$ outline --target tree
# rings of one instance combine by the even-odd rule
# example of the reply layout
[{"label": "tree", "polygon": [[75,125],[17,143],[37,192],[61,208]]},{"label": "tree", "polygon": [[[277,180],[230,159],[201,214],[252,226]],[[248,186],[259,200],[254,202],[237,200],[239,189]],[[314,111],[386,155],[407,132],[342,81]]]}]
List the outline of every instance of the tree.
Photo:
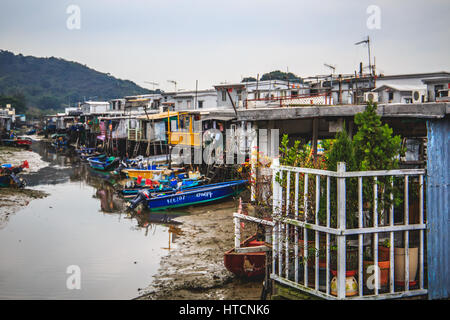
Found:
[{"label": "tree", "polygon": [[16,94],[10,96],[0,95],[0,106],[4,108],[8,104],[10,104],[12,108],[15,108],[16,114],[21,114],[25,112],[26,110],[26,100],[24,95],[20,93],[14,93]]},{"label": "tree", "polygon": [[263,75],[260,80],[262,81],[267,80],[281,80],[295,82],[302,82],[301,78],[290,72],[289,73],[283,72],[279,70],[275,70],[277,71],[272,71]]},{"label": "tree", "polygon": [[377,104],[369,101],[364,112],[356,114],[354,118],[355,123],[358,127],[358,131],[354,136],[353,140],[355,151],[355,155],[358,162],[358,168],[363,171],[370,170],[380,170],[378,169],[388,170],[398,168],[398,155],[402,154],[401,140],[401,136],[392,136],[393,130],[386,124],[382,125],[381,117],[376,114]]},{"label": "tree", "polygon": [[337,162],[346,162],[346,171],[354,171],[358,168],[356,159],[355,154],[353,143],[348,134],[345,127],[345,122],[342,131],[337,133],[335,142],[332,145],[327,155],[327,170],[337,171]]}]

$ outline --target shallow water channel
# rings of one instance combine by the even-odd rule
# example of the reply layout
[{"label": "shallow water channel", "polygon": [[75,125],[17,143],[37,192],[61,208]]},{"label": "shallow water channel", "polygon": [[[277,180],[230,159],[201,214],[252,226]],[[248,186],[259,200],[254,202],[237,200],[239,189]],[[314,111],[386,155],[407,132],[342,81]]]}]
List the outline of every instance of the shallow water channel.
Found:
[{"label": "shallow water channel", "polygon": [[[28,187],[49,193],[48,197],[31,201],[28,206],[10,216],[6,224],[0,226],[0,299],[130,299],[139,296],[138,289],[150,284],[159,267],[160,258],[168,252],[176,238],[175,226],[162,222],[184,212],[174,213],[143,213],[132,216],[126,213],[123,201],[116,195],[110,182],[81,162],[71,153],[58,152],[43,142],[35,142],[33,148],[49,165],[35,173],[24,176],[28,182]],[[80,289],[75,285],[79,279]]]}]

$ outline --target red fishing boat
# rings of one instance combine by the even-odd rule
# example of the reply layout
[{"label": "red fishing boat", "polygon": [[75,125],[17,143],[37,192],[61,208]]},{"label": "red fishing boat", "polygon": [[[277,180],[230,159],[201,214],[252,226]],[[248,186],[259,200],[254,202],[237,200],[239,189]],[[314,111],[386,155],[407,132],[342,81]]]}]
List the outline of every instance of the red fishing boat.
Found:
[{"label": "red fishing boat", "polygon": [[[257,241],[257,236],[256,234],[241,242],[241,246],[244,250],[244,252],[236,252],[235,248],[228,251],[224,254],[224,263],[228,271],[233,273],[240,277],[254,277],[263,276],[265,273],[266,255],[266,251],[262,251],[258,249],[266,245],[264,241]],[[255,252],[251,249],[245,249],[255,247]]]},{"label": "red fishing boat", "polygon": [[15,142],[17,146],[30,147],[32,144],[32,139],[27,137],[18,137]]}]

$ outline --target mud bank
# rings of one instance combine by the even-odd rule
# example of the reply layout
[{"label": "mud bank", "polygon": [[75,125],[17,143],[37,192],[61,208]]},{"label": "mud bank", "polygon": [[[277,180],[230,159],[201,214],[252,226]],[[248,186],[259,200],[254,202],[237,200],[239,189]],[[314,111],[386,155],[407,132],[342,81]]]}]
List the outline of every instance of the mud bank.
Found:
[{"label": "mud bank", "polygon": [[[200,207],[190,208],[190,215],[176,218],[176,221],[182,222],[180,228],[182,232],[175,241],[175,245],[167,256],[162,258],[160,268],[151,285],[141,290],[138,299],[158,300],[187,299],[213,299],[217,300],[224,299],[236,300],[247,299],[260,299],[262,287],[262,280],[255,280],[251,281],[237,278],[224,267],[224,252],[234,247],[234,229],[233,214],[237,209],[237,202],[229,201],[229,202]],[[250,225],[245,225],[245,233],[251,234],[255,229]]]},{"label": "mud bank", "polygon": [[[42,191],[30,189],[6,188],[0,188],[0,228],[8,220],[10,215],[13,214],[29,204],[29,202],[35,199],[46,197],[48,194]],[[17,148],[0,146],[0,163],[10,163],[15,166],[23,163],[23,161],[27,160],[29,164],[29,168],[24,170],[21,174],[33,173],[37,172],[41,169],[46,167],[49,163],[42,160],[40,155],[32,151]]]},{"label": "mud bank", "polygon": [[10,147],[0,146],[0,164],[9,163],[15,166],[20,165],[26,160],[28,161],[29,165],[29,169],[24,169],[23,173],[32,173],[36,172],[45,167],[49,165],[49,163],[42,160],[41,156],[37,153],[30,150],[23,149]]},{"label": "mud bank", "polygon": [[0,189],[0,229],[6,224],[10,216],[24,207],[28,205],[30,201],[48,196],[48,194],[42,191],[30,189],[1,188]]}]

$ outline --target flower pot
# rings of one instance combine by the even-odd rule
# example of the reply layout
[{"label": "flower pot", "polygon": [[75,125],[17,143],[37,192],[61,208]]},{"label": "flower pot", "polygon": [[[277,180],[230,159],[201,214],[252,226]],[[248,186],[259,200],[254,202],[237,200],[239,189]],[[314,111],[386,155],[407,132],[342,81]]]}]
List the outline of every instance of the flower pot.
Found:
[{"label": "flower pot", "polygon": [[390,261],[390,248],[388,247],[383,246],[379,246],[378,249],[378,260],[381,261]]},{"label": "flower pot", "polygon": [[[387,286],[389,280],[389,276],[390,262],[389,260],[385,261],[379,261],[378,264],[380,270],[379,273],[379,285],[382,286]],[[367,281],[370,276],[373,276],[374,272],[373,270],[370,274],[367,271],[369,266],[374,265],[374,261],[363,261],[363,271],[364,269],[363,275],[364,283],[367,284]]]},{"label": "flower pot", "polygon": [[[351,270],[346,272],[346,279],[345,283],[346,291],[346,296],[354,296],[358,294],[358,284],[356,278],[353,276],[356,274],[356,270]],[[337,275],[336,277],[337,272],[334,270],[332,270],[333,275],[335,275],[331,281],[330,287],[332,295],[337,296]]]},{"label": "flower pot", "polygon": [[[396,285],[404,286],[405,280],[405,248],[394,248],[395,264],[395,281]],[[418,262],[418,247],[414,248],[409,248],[409,285],[415,285],[415,280],[417,272]]]}]

